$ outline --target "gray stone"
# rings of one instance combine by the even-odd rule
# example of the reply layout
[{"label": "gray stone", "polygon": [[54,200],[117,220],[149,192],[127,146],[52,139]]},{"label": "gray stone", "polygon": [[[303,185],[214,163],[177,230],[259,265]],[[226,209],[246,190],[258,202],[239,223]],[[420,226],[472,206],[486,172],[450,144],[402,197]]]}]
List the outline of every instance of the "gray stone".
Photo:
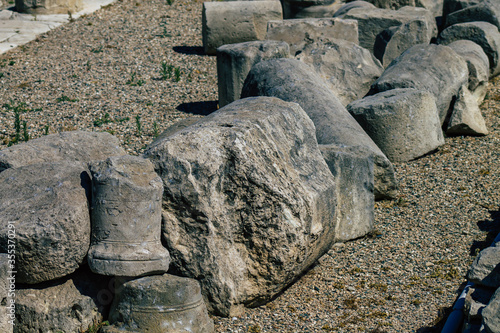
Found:
[{"label": "gray stone", "polygon": [[483,319],[483,323],[487,333],[500,333],[500,288],[498,288],[491,299],[487,307],[482,311]]},{"label": "gray stone", "polygon": [[499,58],[500,48],[500,33],[497,27],[487,22],[467,22],[453,25],[443,30],[439,36],[438,41],[439,44],[447,45],[458,40],[469,40],[474,42],[482,47],[489,60],[490,74],[493,76],[500,74],[500,62]]},{"label": "gray stone", "polygon": [[362,8],[371,9],[376,8],[372,3],[365,1],[356,0],[356,1],[349,2],[345,4],[341,7],[334,13],[333,17],[337,17],[341,18],[351,10],[355,8]]},{"label": "gray stone", "polygon": [[119,287],[110,314],[110,321],[113,325],[103,329],[103,333],[122,332],[150,332],[167,333],[172,332],[211,333],[215,330],[213,322],[208,316],[207,309],[202,297],[200,286],[196,280],[165,274],[163,275],[149,276],[126,282]]},{"label": "gray stone", "polygon": [[9,225],[15,225],[16,265],[16,282],[33,284],[62,277],[75,271],[83,261],[87,253],[90,243],[90,221],[88,199],[90,195],[90,177],[86,166],[79,162],[54,162],[52,163],[42,163],[8,169],[0,173],[0,237],[0,252],[7,252]]},{"label": "gray stone", "polygon": [[476,5],[480,3],[485,0],[444,0],[443,3],[443,19],[447,19],[446,18],[449,14],[463,9],[472,6]]},{"label": "gray stone", "polygon": [[106,132],[95,132],[74,131],[44,136],[27,142],[15,145],[0,151],[0,172],[8,168],[18,167],[38,163],[49,162],[53,162],[65,160],[72,161],[89,162],[93,160],[101,160],[111,156],[125,155],[126,153],[119,145],[119,139]]},{"label": "gray stone", "polygon": [[489,76],[489,61],[487,56],[479,45],[469,40],[459,40],[447,45],[451,48],[467,62],[469,73],[468,89],[472,92],[478,104],[480,104],[484,99],[487,91]]},{"label": "gray stone", "polygon": [[258,40],[264,40],[266,36],[267,26],[267,22],[271,20],[282,20],[282,8],[280,2],[276,1],[227,1],[225,2],[204,2],[202,12],[202,37],[204,50],[206,54],[216,54],[216,49],[223,45]]},{"label": "gray stone", "polygon": [[376,7],[396,10],[406,6],[417,7],[422,7],[427,9],[431,11],[434,16],[441,16],[443,8],[443,0],[365,0],[375,5]]},{"label": "gray stone", "polygon": [[336,242],[347,241],[362,237],[366,235],[373,230],[374,216],[374,176],[373,172],[374,162],[372,156],[366,154],[362,154],[359,149],[346,148],[336,145],[320,145],[320,149],[325,160],[335,178],[336,185],[337,207],[337,222],[335,230],[336,234]]},{"label": "gray stone", "polygon": [[79,270],[74,274],[61,280],[49,282],[29,288],[17,288],[16,293],[16,317],[15,332],[86,332],[94,324],[102,321],[109,309],[111,302],[111,292],[108,286],[109,278],[99,276],[85,270]]},{"label": "gray stone", "polygon": [[347,20],[336,18],[328,18],[326,19],[298,19],[275,21],[268,22],[268,29],[266,39],[271,40],[275,40],[287,42],[290,46],[290,54],[294,56],[305,48],[306,45],[324,38],[331,38],[347,40],[358,45],[358,37],[357,22],[353,20]]},{"label": "gray stone", "polygon": [[416,19],[396,27],[390,27],[379,34],[376,38],[374,50],[375,57],[380,60],[384,67],[386,67],[396,58],[402,53],[411,47],[418,44],[429,44],[434,36],[434,30],[435,24],[429,26],[428,22],[425,20]]},{"label": "gray stone", "polygon": [[344,106],[366,95],[370,89],[372,83],[382,75],[383,68],[379,61],[367,50],[351,42],[339,39],[329,39],[331,40],[319,41],[306,45],[295,58],[308,64],[329,84],[330,88]]},{"label": "gray stone", "polygon": [[[15,316],[15,301],[14,297],[15,283],[15,268],[14,264],[15,258],[15,248],[11,248],[11,254],[4,253],[0,253],[0,332],[12,333],[13,331]],[[11,284],[13,284],[13,288],[11,288]],[[9,260],[14,260],[10,262]]]},{"label": "gray stone", "polygon": [[484,0],[477,4],[472,6],[467,7],[449,14],[446,18],[446,27],[449,26],[460,23],[482,21],[490,23],[494,25],[500,29],[500,3],[496,0]]},{"label": "gray stone", "polygon": [[449,136],[469,135],[472,136],[482,136],[488,134],[488,130],[476,99],[464,85],[460,90],[453,107],[452,114],[447,126],[446,133]]},{"label": "gray stone", "polygon": [[286,101],[298,103],[304,109],[315,125],[317,142],[324,145],[335,145],[356,151],[374,160],[375,194],[375,199],[395,198],[397,186],[392,165],[387,158],[340,102],[331,91],[324,80],[310,69],[306,64],[292,59],[277,59],[259,63],[252,68],[245,83],[242,93],[242,97],[255,96],[274,96]]},{"label": "gray stone", "polygon": [[481,251],[474,261],[469,271],[467,276],[469,280],[477,284],[496,289],[500,287],[500,242],[497,242],[495,246],[489,247]]},{"label": "gray stone", "polygon": [[195,117],[190,117],[183,119],[179,120],[170,126],[165,129],[159,136],[154,139],[152,143],[148,145],[149,146],[145,149],[148,149],[164,139],[165,138],[176,133],[177,132],[197,122],[203,118]]},{"label": "gray stone", "polygon": [[148,160],[138,157],[126,156],[112,157],[100,162],[93,162],[90,168],[92,175],[92,243],[88,255],[89,266],[93,272],[103,275],[118,276],[140,276],[148,274],[163,273],[168,271],[170,260],[169,252],[161,245],[161,201],[163,190],[162,179],[155,173],[152,163]]},{"label": "gray stone", "polygon": [[441,122],[445,121],[453,99],[457,94],[462,85],[468,83],[468,70],[466,62],[450,48],[446,46],[432,44],[428,45],[421,44],[412,47],[406,51],[392,62],[379,79],[373,84],[369,94],[371,95],[397,88],[413,88],[421,90],[425,90],[433,94],[435,98]]},{"label": "gray stone", "polygon": [[240,314],[244,306],[253,307],[265,304],[282,291],[330,248],[335,238],[336,204],[334,179],[319,150],[312,121],[297,104],[285,102],[275,98],[259,97],[238,100],[206,117],[199,122],[169,137],[144,153],[153,162],[165,185],[163,200],[163,236],[176,270],[181,274],[196,279],[200,282],[211,313],[226,316]]},{"label": "gray stone", "polygon": [[284,19],[292,19],[297,18],[297,16],[305,10],[312,7],[324,6],[328,6],[333,4],[337,0],[282,0],[283,11],[283,15]]},{"label": "gray stone", "polygon": [[334,13],[344,4],[342,3],[337,2],[327,5],[317,5],[305,7],[298,10],[294,17],[298,19],[303,18],[329,18],[333,17]]},{"label": "gray stone", "polygon": [[409,88],[411,89],[395,89],[379,93],[373,96],[369,96],[348,105],[347,109],[364,129],[367,133],[385,154],[391,162],[405,162],[417,158],[434,150],[444,143],[444,139],[438,115],[434,97],[430,92]]},{"label": "gray stone", "polygon": [[359,45],[374,53],[374,48],[377,35],[391,27],[398,26],[415,20],[426,21],[428,27],[431,27],[432,35],[437,35],[437,28],[434,17],[431,12],[423,8],[409,7],[404,7],[396,11],[388,9],[372,8],[356,8],[351,10],[342,17],[345,19],[353,19],[358,21],[359,41]]},{"label": "gray stone", "polygon": [[83,0],[15,0],[15,5],[16,11],[25,13],[36,14],[68,14],[68,12],[75,14],[83,9]]},{"label": "gray stone", "polygon": [[236,100],[240,99],[242,87],[245,79],[252,66],[261,61],[276,58],[284,58],[289,57],[290,53],[288,43],[281,41],[266,40],[224,45],[217,49],[217,70],[218,78],[219,106],[222,107]]},{"label": "gray stone", "polygon": [[479,287],[470,287],[465,299],[464,308],[464,312],[468,321],[481,320],[481,315],[483,310],[489,302],[493,294],[492,290]]}]

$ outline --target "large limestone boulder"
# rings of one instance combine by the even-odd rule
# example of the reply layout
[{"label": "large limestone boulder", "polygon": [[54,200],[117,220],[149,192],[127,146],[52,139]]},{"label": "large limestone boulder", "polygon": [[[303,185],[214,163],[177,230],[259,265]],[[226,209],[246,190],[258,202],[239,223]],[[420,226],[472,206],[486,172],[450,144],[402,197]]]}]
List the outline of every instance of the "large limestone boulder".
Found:
[{"label": "large limestone boulder", "polygon": [[266,36],[267,26],[267,22],[271,20],[280,20],[283,18],[281,5],[279,1],[226,1],[224,2],[204,2],[202,12],[202,37],[204,50],[206,54],[216,54],[216,49],[223,45],[258,40],[264,40]]},{"label": "large limestone boulder", "polygon": [[467,62],[469,73],[468,88],[472,93],[476,99],[477,103],[480,104],[484,99],[487,91],[489,76],[489,61],[487,56],[479,45],[469,40],[459,40],[446,45],[451,48]]},{"label": "large limestone boulder", "polygon": [[353,20],[347,20],[336,18],[325,18],[321,19],[296,19],[276,21],[269,21],[266,39],[273,40],[283,41],[289,44],[290,48],[290,54],[294,56],[301,52],[309,44],[315,41],[325,39],[342,39],[357,44],[359,44],[357,22]]},{"label": "large limestone boulder", "polygon": [[456,24],[461,23],[478,21],[482,21],[490,23],[494,25],[500,29],[500,2],[497,0],[484,0],[472,6],[468,6],[465,8],[454,12],[447,15],[446,20],[446,26],[450,26]]},{"label": "large limestone boulder", "polygon": [[366,0],[366,1],[375,5],[376,7],[396,10],[406,6],[418,7],[422,7],[428,9],[433,15],[437,17],[442,15],[443,5],[443,0]]},{"label": "large limestone boulder", "polygon": [[429,11],[423,8],[409,7],[404,7],[398,10],[394,10],[377,8],[355,8],[347,12],[343,17],[345,19],[353,19],[358,21],[359,41],[359,45],[374,53],[375,42],[378,34],[389,28],[397,26],[416,20],[425,21],[427,26],[431,27],[432,35],[437,35],[437,28],[433,14]]},{"label": "large limestone boulder", "polygon": [[275,98],[260,97],[238,100],[156,144],[145,152],[145,157],[151,159],[165,186],[163,198],[163,236],[177,272],[200,281],[209,310],[218,315],[227,316],[241,313],[243,306],[252,307],[266,303],[282,291],[329,249],[335,240],[336,204],[334,179],[319,150],[312,121],[297,104],[285,102]]},{"label": "large limestone boulder", "polygon": [[438,40],[439,44],[447,45],[458,40],[469,40],[481,46],[489,59],[490,73],[493,76],[500,74],[500,33],[497,27],[487,22],[468,22],[464,23],[456,24],[447,28],[440,33]]},{"label": "large limestone boulder", "polygon": [[485,332],[490,333],[500,333],[500,288],[498,288],[490,300],[488,306],[482,311],[483,319],[483,323],[485,330]]},{"label": "large limestone boulder", "polygon": [[240,99],[242,87],[245,79],[252,66],[260,61],[278,58],[285,58],[290,56],[289,46],[286,42],[280,41],[266,40],[268,41],[256,41],[224,45],[217,49],[217,68],[218,80],[219,106],[222,107],[236,100]]},{"label": "large limestone boulder", "polygon": [[62,277],[75,271],[84,260],[90,245],[90,222],[88,198],[90,197],[90,177],[86,165],[78,162],[54,162],[34,164],[22,167],[8,169],[0,173],[0,238],[0,252],[7,252],[7,247],[9,235],[9,224],[15,225],[16,267],[17,273],[15,282],[33,284]]},{"label": "large limestone boulder", "polygon": [[68,14],[68,12],[73,14],[83,10],[83,0],[15,0],[15,7],[18,12],[34,14]]},{"label": "large limestone boulder", "polygon": [[370,89],[372,83],[382,75],[383,68],[379,61],[367,50],[360,46],[351,42],[339,39],[326,39],[306,45],[300,53],[295,58],[309,65],[328,83],[332,91],[344,106],[366,95]]},{"label": "large limestone boulder", "polygon": [[476,136],[483,136],[489,134],[483,117],[476,99],[468,89],[463,85],[458,95],[454,104],[450,120],[447,125],[446,134],[449,136],[465,135]]},{"label": "large limestone boulder", "polygon": [[405,162],[422,156],[434,150],[445,142],[433,95],[426,91],[408,88],[406,89],[394,89],[361,99],[346,106],[349,111],[386,155],[391,162]]},{"label": "large limestone boulder", "polygon": [[395,59],[382,75],[372,86],[369,95],[373,95],[382,92],[398,88],[412,88],[420,90],[426,90],[434,95],[441,122],[445,121],[453,99],[458,93],[462,85],[468,83],[468,70],[466,62],[450,48],[445,46],[432,44],[428,45],[421,44],[412,47]]},{"label": "large limestone boulder", "polygon": [[259,63],[253,67],[248,76],[242,92],[242,97],[255,96],[274,96],[286,101],[298,103],[304,109],[315,125],[318,143],[324,145],[334,145],[355,151],[364,156],[371,156],[374,162],[375,194],[377,199],[395,197],[397,187],[393,167],[387,158],[374,143],[331,91],[322,78],[310,70],[307,65],[299,61],[291,59],[277,59]]},{"label": "large limestone boulder", "polygon": [[500,242],[498,242],[493,246],[489,247],[480,252],[474,261],[468,273],[467,278],[471,281],[477,284],[496,289],[500,287]]},{"label": "large limestone boulder", "polygon": [[106,132],[96,132],[72,131],[49,135],[20,144],[15,145],[0,151],[0,172],[8,168],[23,166],[38,163],[49,162],[53,162],[65,160],[72,161],[89,162],[93,160],[101,160],[111,156],[118,156],[127,154],[120,146],[117,138]]},{"label": "large limestone boulder", "polygon": [[118,286],[117,291],[110,314],[110,322],[114,325],[103,328],[103,333],[136,332],[180,332],[203,333],[212,333],[214,329],[213,321],[209,318],[205,304],[203,300],[199,283],[193,279],[164,274],[144,277],[126,282]]},{"label": "large limestone boulder", "polygon": [[110,309],[113,287],[109,278],[93,274],[84,268],[66,278],[30,287],[24,287],[16,289],[16,317],[15,332],[86,332],[93,325],[102,321]]}]

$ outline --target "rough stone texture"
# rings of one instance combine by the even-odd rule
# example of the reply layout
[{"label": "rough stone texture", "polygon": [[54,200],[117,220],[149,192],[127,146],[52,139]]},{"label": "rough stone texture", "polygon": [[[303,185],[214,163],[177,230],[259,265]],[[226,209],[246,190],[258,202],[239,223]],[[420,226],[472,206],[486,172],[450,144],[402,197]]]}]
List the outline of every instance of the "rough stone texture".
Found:
[{"label": "rough stone texture", "polygon": [[353,20],[347,20],[336,18],[329,18],[325,19],[297,19],[277,21],[269,21],[266,39],[271,40],[275,40],[287,42],[290,46],[290,54],[294,56],[312,42],[317,41],[323,38],[329,38],[342,39],[353,43],[358,44],[358,35],[357,22]]},{"label": "rough stone texture", "polygon": [[0,151],[0,172],[8,168],[18,167],[37,163],[50,162],[54,162],[64,160],[72,161],[89,162],[93,160],[101,160],[111,156],[125,155],[126,153],[119,145],[119,139],[106,132],[96,132],[72,131],[49,135],[23,143],[15,145]]},{"label": "rough stone texture", "polygon": [[197,279],[201,283],[210,311],[218,315],[227,316],[241,313],[243,306],[252,307],[264,304],[274,297],[299,276],[330,248],[335,238],[336,204],[334,179],[319,150],[312,121],[297,104],[285,102],[275,98],[260,97],[238,100],[206,117],[199,122],[171,136],[144,153],[152,160],[165,185],[163,200],[163,236],[172,258],[172,263],[180,274]]},{"label": "rough stone texture", "polygon": [[261,61],[276,58],[287,58],[290,54],[289,47],[286,42],[269,40],[265,41],[257,41],[233,44],[226,45],[222,46],[217,49],[217,68],[218,80],[219,102],[219,107],[222,107],[236,100],[240,99],[242,87],[245,79],[252,66]]},{"label": "rough stone texture", "polygon": [[482,47],[489,60],[490,71],[491,77],[500,74],[500,63],[499,59],[500,47],[500,33],[497,27],[487,22],[468,22],[464,23],[456,24],[447,28],[440,33],[438,40],[439,44],[447,45],[458,40],[469,40],[474,42]]},{"label": "rough stone texture", "polygon": [[178,121],[173,124],[163,131],[159,136],[155,138],[152,143],[150,143],[146,149],[146,150],[155,145],[162,140],[167,137],[174,134],[179,131],[185,128],[190,126],[195,123],[199,121],[201,118],[194,117],[190,117]]},{"label": "rough stone texture", "polygon": [[459,23],[472,22],[477,21],[481,21],[488,22],[494,25],[500,29],[500,3],[496,0],[485,0],[475,5],[467,7],[458,11],[451,13],[446,17],[446,26],[450,26]]},{"label": "rough stone texture", "polygon": [[351,10],[355,8],[362,8],[371,9],[376,8],[374,5],[366,1],[362,1],[358,0],[356,1],[348,2],[338,9],[333,16],[333,17],[337,17],[341,18]]},{"label": "rough stone texture", "polygon": [[88,263],[93,272],[103,275],[116,276],[140,276],[148,274],[163,273],[168,271],[170,260],[169,252],[161,245],[161,201],[163,190],[162,179],[155,173],[152,163],[148,160],[138,157],[125,155],[117,157],[111,157],[104,161],[92,163],[90,168],[92,175],[92,243],[88,255]]},{"label": "rough stone texture", "polygon": [[367,2],[374,4],[376,7],[396,10],[406,6],[417,7],[422,7],[428,9],[435,16],[441,16],[443,9],[443,0],[367,0]]},{"label": "rough stone texture", "polygon": [[465,299],[464,312],[468,321],[473,321],[481,318],[481,314],[482,310],[486,307],[490,300],[492,296],[493,292],[489,289],[478,287],[470,287]]},{"label": "rough stone texture", "polygon": [[468,80],[468,70],[466,62],[449,47],[440,45],[421,45],[414,46],[406,51],[392,62],[379,79],[373,84],[369,94],[371,95],[397,88],[413,88],[430,92],[435,96],[436,103],[441,123],[445,121],[453,99],[457,94],[462,85],[466,84]]},{"label": "rough stone texture", "polygon": [[101,322],[108,311],[112,296],[108,286],[109,278],[93,274],[87,270],[80,269],[70,276],[61,280],[49,282],[29,288],[17,288],[16,293],[16,319],[15,332],[87,332],[87,329],[95,323]]},{"label": "rough stone texture", "polygon": [[434,17],[431,12],[423,8],[408,7],[404,7],[396,11],[388,9],[372,8],[374,9],[364,8],[356,8],[351,10],[342,17],[345,19],[353,19],[358,21],[359,41],[359,45],[374,53],[374,48],[377,35],[390,27],[399,26],[410,21],[419,20],[425,21],[429,27],[432,27],[433,35],[437,35],[437,28]]},{"label": "rough stone texture", "polygon": [[276,1],[229,1],[227,2],[204,2],[202,13],[202,37],[204,50],[206,54],[216,54],[216,49],[223,45],[258,40],[264,40],[266,36],[267,26],[267,22],[271,20],[282,20],[282,8],[280,2]]},{"label": "rough stone texture", "polygon": [[355,101],[347,106],[348,110],[360,124],[366,132],[392,162],[405,162],[417,158],[434,150],[444,143],[444,139],[433,95],[429,92],[410,88],[411,89],[395,89],[387,91]]},{"label": "rough stone texture", "polygon": [[485,328],[487,333],[500,333],[500,288],[498,288],[491,299],[487,307],[482,311],[483,319],[483,324]]},{"label": "rough stone texture", "polygon": [[17,11],[25,13],[38,14],[68,14],[68,12],[75,13],[80,12],[83,8],[83,0],[15,0],[15,7]]},{"label": "rough stone texture", "polygon": [[336,241],[346,241],[355,239],[366,235],[373,230],[374,216],[374,177],[373,170],[374,164],[373,157],[367,154],[363,154],[359,149],[346,148],[335,145],[320,145],[320,149],[325,160],[335,178],[336,186],[337,208]]},{"label": "rough stone texture", "polygon": [[495,246],[489,247],[481,251],[474,261],[468,273],[467,279],[477,284],[496,289],[500,287],[500,242],[497,242]]},{"label": "rough stone texture", "polygon": [[150,276],[126,282],[119,287],[110,314],[110,322],[114,326],[103,329],[104,333],[131,331],[163,333],[176,332],[209,333],[214,331],[213,321],[209,317],[201,293],[200,285],[196,280],[165,274],[163,275]]},{"label": "rough stone texture", "polygon": [[282,0],[283,11],[283,15],[284,19],[292,19],[297,18],[298,15],[308,8],[320,6],[328,6],[333,4],[337,0]]},{"label": "rough stone texture", "polygon": [[372,83],[382,75],[383,68],[379,61],[367,50],[354,43],[339,39],[328,39],[324,41],[321,40],[305,46],[303,50],[295,58],[308,64],[328,83],[332,91],[344,106],[366,95],[370,89]]},{"label": "rough stone texture", "polygon": [[392,165],[387,158],[335,96],[320,76],[311,71],[307,64],[291,59],[277,59],[259,63],[253,67],[248,76],[242,92],[242,97],[255,96],[274,96],[286,101],[298,103],[304,109],[315,125],[316,129],[316,136],[319,144],[330,145],[335,145],[358,152],[374,160],[375,194],[376,199],[395,198],[397,186]]},{"label": "rough stone texture", "polygon": [[485,0],[444,0],[443,3],[443,18],[445,19],[449,14],[463,9],[472,6],[476,5],[480,3]]},{"label": "rough stone texture", "polygon": [[488,134],[488,130],[476,99],[467,88],[465,85],[460,90],[453,107],[453,111],[447,126],[446,132],[447,136],[462,135],[480,136]]},{"label": "rough stone texture", "polygon": [[14,271],[14,267],[11,267],[9,260],[15,260],[15,255],[11,251],[10,255],[6,253],[0,253],[0,332],[11,333],[13,332],[13,321],[15,318],[15,303],[13,306],[12,303],[16,300],[10,295],[9,287],[11,283],[16,281],[14,276],[11,280],[11,275],[10,271]]},{"label": "rough stone texture", "polygon": [[294,18],[300,19],[301,18],[329,18],[333,17],[334,13],[344,4],[342,3],[336,2],[329,5],[319,5],[311,6],[300,8],[294,16]]},{"label": "rough stone texture", "polygon": [[479,104],[483,101],[487,91],[489,76],[489,61],[487,56],[479,45],[469,40],[459,40],[447,45],[451,48],[467,62],[469,73],[468,89],[472,92],[478,104]]},{"label": "rough stone texture", "polygon": [[375,57],[380,60],[384,67],[386,67],[396,58],[402,53],[411,47],[418,44],[429,44],[434,37],[434,31],[435,23],[430,27],[427,21],[417,19],[395,27],[390,27],[379,34],[376,38],[374,50]]},{"label": "rough stone texture", "polygon": [[0,173],[0,238],[0,252],[7,252],[8,227],[9,221],[15,225],[16,265],[17,272],[16,283],[37,283],[62,277],[75,271],[83,261],[87,253],[90,243],[90,221],[88,199],[90,195],[90,177],[86,166],[79,162],[56,162],[34,164],[22,167],[8,169]]}]

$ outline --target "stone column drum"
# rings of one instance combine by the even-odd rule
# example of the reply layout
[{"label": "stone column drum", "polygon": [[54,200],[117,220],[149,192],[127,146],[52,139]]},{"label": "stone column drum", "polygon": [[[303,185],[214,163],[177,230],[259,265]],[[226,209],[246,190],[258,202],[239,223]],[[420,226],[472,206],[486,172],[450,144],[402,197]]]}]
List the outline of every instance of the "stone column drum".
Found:
[{"label": "stone column drum", "polygon": [[110,313],[110,326],[102,328],[104,333],[129,333],[133,332],[176,333],[186,332],[195,333],[210,333],[214,331],[213,321],[209,318],[205,304],[202,297],[199,283],[193,279],[164,274],[164,275],[149,276],[126,282],[119,288]]},{"label": "stone column drum", "polygon": [[161,201],[163,190],[162,180],[157,176],[150,161],[139,157],[130,156],[111,157],[104,161],[91,163],[92,183],[92,203],[91,207],[92,227],[92,239],[88,257],[88,262],[91,270],[98,274],[116,276],[140,276],[148,274],[163,273],[167,271],[170,263],[170,256],[168,252],[162,245],[160,239],[161,231]]}]

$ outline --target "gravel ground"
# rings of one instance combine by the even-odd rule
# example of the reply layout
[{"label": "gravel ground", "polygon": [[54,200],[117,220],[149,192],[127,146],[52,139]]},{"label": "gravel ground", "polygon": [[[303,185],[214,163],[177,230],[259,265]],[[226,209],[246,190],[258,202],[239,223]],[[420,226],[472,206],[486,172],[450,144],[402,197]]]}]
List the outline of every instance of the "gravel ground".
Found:
[{"label": "gravel ground", "polygon": [[[500,80],[493,80],[482,111],[491,132],[487,137],[448,137],[445,144],[435,153],[411,162],[395,165],[400,186],[398,200],[378,202],[375,208],[376,230],[368,237],[336,246],[312,269],[274,301],[260,308],[250,309],[242,317],[226,318],[214,317],[217,332],[429,332],[438,331],[443,317],[452,305],[465,281],[464,276],[478,250],[489,245],[500,223],[499,196]],[[28,137],[35,138],[47,133],[79,129],[110,132],[117,136],[130,154],[138,154],[164,129],[179,119],[207,114],[217,108],[217,89],[215,58],[202,55],[201,42],[201,3],[179,0],[170,5],[163,1],[123,0],[41,36],[35,41],[0,56],[0,106],[0,149]],[[16,136],[15,113],[20,117]]]}]

